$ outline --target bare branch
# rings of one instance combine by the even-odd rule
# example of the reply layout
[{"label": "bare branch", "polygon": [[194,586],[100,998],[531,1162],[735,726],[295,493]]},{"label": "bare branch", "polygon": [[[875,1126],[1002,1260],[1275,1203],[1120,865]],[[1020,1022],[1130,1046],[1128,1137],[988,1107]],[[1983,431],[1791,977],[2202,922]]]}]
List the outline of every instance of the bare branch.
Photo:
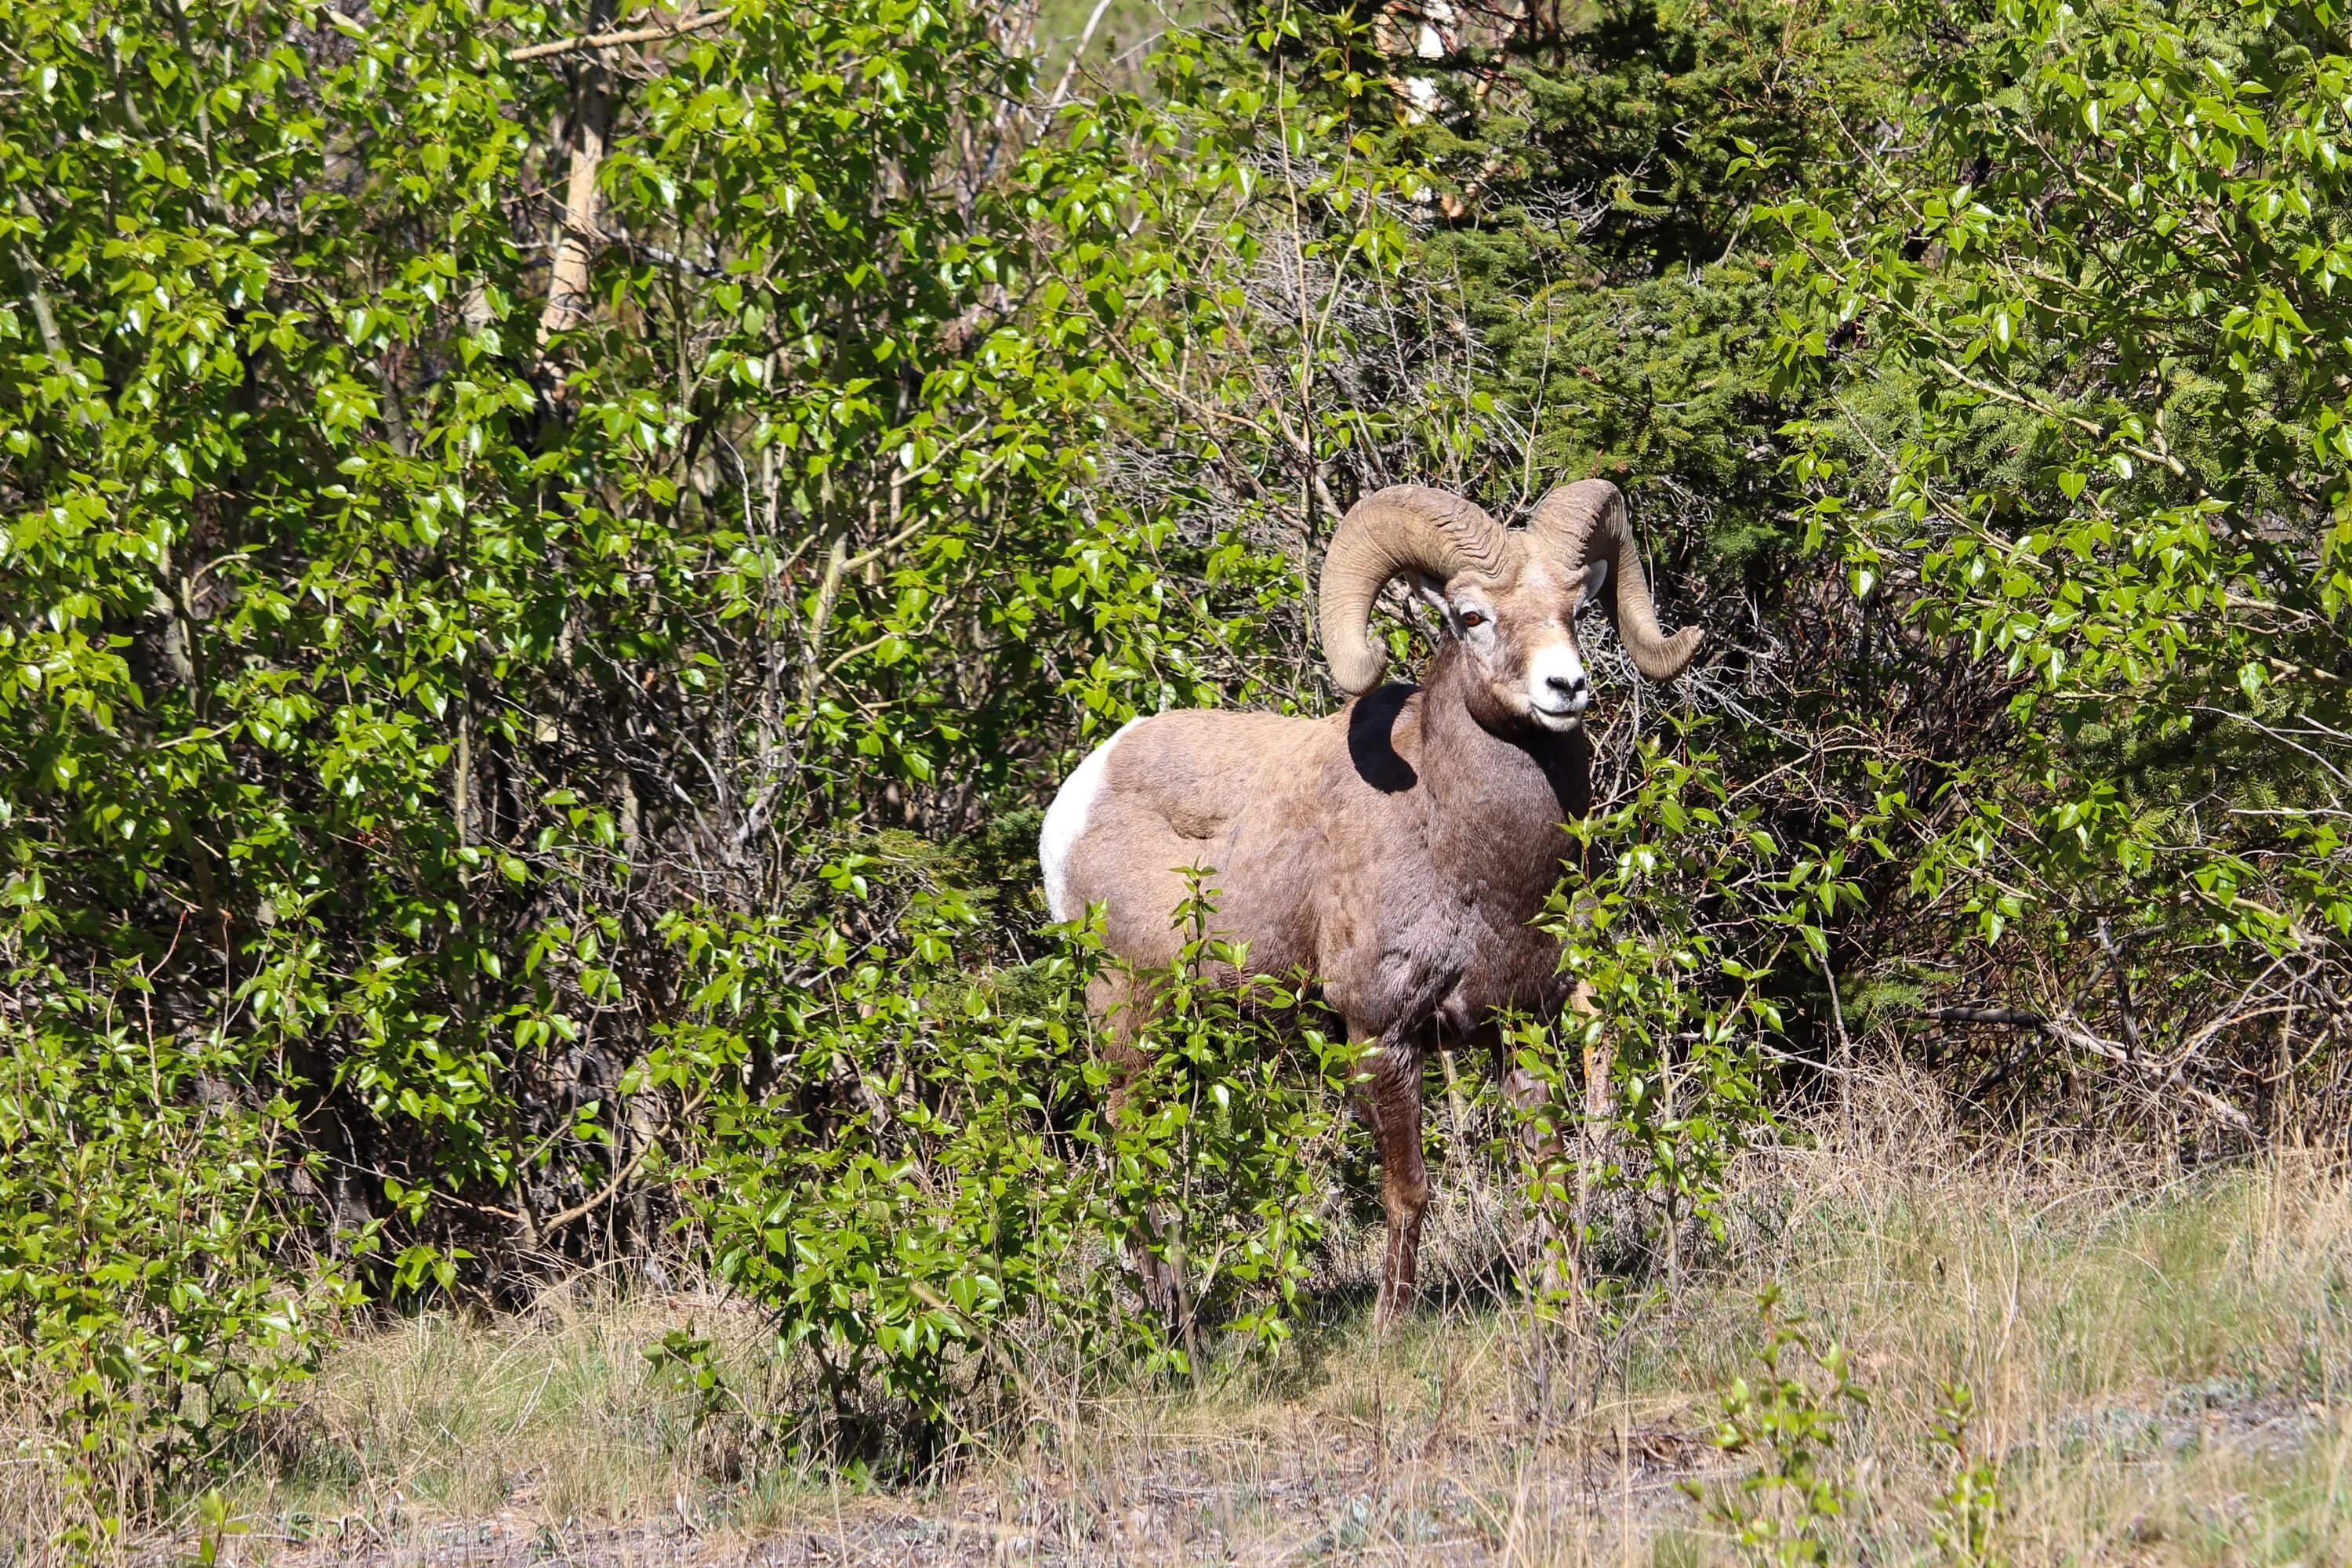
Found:
[{"label": "bare branch", "polygon": [[733,5],[679,18],[667,25],[590,35],[530,46],[509,52],[508,59],[516,64],[578,53],[666,40],[705,30],[724,22],[733,14]]}]

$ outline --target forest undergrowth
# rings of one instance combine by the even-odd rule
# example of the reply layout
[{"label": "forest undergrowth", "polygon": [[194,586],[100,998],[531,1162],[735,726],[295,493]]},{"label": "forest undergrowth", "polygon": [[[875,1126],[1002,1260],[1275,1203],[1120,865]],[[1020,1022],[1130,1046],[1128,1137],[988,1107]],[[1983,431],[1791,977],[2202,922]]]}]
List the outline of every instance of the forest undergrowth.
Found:
[{"label": "forest undergrowth", "polygon": [[[1938,1091],[1915,1078],[1874,1079],[1788,1143],[1744,1157],[1727,1175],[1725,1236],[1575,1326],[1538,1324],[1505,1283],[1503,1197],[1476,1169],[1451,1170],[1431,1220],[1432,1300],[1388,1336],[1370,1323],[1378,1232],[1359,1226],[1335,1245],[1297,1339],[1273,1362],[1230,1362],[1208,1377],[1098,1388],[1066,1400],[1043,1392],[913,1487],[799,1461],[772,1447],[775,1337],[756,1304],[709,1279],[630,1284],[583,1275],[510,1311],[424,1310],[344,1339],[213,1500],[134,1553],[154,1561],[217,1544],[224,1563],[1742,1563],[1763,1548],[1799,1562],[2208,1564],[2330,1563],[2352,1543],[2352,1182],[2334,1162],[2286,1150],[2260,1163],[2185,1171],[2096,1141],[1990,1146],[1949,1126]],[[709,1343],[702,1384],[665,1369],[661,1348],[683,1333]],[[58,1477],[16,1474],[18,1518],[62,1503]]]}]

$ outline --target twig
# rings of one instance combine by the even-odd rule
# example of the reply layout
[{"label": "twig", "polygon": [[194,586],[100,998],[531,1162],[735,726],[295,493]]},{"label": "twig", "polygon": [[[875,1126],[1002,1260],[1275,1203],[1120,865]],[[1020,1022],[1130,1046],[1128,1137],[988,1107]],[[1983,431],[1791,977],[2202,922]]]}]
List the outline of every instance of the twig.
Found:
[{"label": "twig", "polygon": [[635,1153],[629,1156],[629,1163],[612,1173],[614,1179],[604,1184],[604,1190],[583,1203],[577,1203],[541,1224],[538,1232],[542,1236],[561,1226],[567,1226],[592,1209],[603,1206],[637,1173],[637,1167],[645,1163],[646,1152],[654,1146],[649,1143],[639,1143]]},{"label": "twig", "polygon": [[1056,88],[1045,107],[1044,113],[1049,118],[1062,104],[1099,24],[1111,4],[1111,0],[1097,0]]},{"label": "twig", "polygon": [[727,276],[721,268],[698,262],[653,244],[635,239],[625,234],[614,236],[606,231],[601,236],[610,243],[616,243],[626,250],[641,253],[658,265],[706,279],[715,279]]},{"label": "twig", "polygon": [[2053,421],[2070,425],[2103,441],[2112,441],[2120,448],[2148,462],[2158,464],[2196,488],[2201,497],[2206,491],[2178,458],[2164,450],[2154,450],[2116,437],[2095,421],[2049,406],[2013,391],[1972,377],[1943,357],[1932,355],[1931,362],[1948,374],[1978,392],[2026,409]]},{"label": "twig", "polygon": [[[54,357],[65,353],[49,299],[42,285],[36,262],[20,239],[16,243],[14,249],[45,352]],[[17,197],[17,209],[26,218],[37,221],[37,216],[26,197],[20,192]]]},{"label": "twig", "polygon": [[[1818,963],[1827,987],[1830,1008],[1838,1040],[1840,1066],[1850,1075],[1853,1066],[1853,1047],[1843,1018],[1837,978],[1828,961],[1825,941]],[[1850,1113],[1851,1108],[1850,1098],[1842,1089],[1843,1109]]]},{"label": "twig", "polygon": [[2124,1031],[2126,1047],[2132,1058],[2137,1059],[2141,1040],[2126,969],[2116,944],[2112,936],[2108,919],[2103,915],[2096,921],[2095,933],[2109,963],[2116,987],[2120,1021]]},{"label": "twig", "polygon": [[[613,1179],[604,1184],[604,1190],[584,1203],[577,1204],[542,1223],[538,1229],[542,1237],[559,1226],[565,1226],[605,1202],[620,1190],[646,1162],[646,1156],[653,1152],[654,1146],[652,1139],[639,1139],[636,1152],[629,1156],[629,1163],[613,1173]],[[678,1111],[678,1121],[688,1121],[702,1107],[702,1096],[698,1093]]]},{"label": "twig", "polygon": [[927,1305],[957,1320],[966,1327],[983,1351],[1010,1375],[1034,1408],[1050,1408],[1014,1358],[998,1343],[989,1326],[948,1301],[923,1280],[914,1279],[908,1281],[909,1291]]},{"label": "twig", "polygon": [[1934,1021],[1969,1024],[1983,1024],[2041,1028],[2047,1021],[2039,1014],[2025,1010],[1995,1006],[1956,1005],[1927,1009],[1923,1016]]},{"label": "twig", "polygon": [[[2205,704],[2192,704],[2189,710],[2210,714],[2242,723],[2256,731],[2267,738],[2305,756],[2347,786],[2352,786],[2352,778],[2318,752],[2301,743],[2281,730],[2239,711]],[[2332,805],[2341,808],[2342,801],[2329,791]]]}]

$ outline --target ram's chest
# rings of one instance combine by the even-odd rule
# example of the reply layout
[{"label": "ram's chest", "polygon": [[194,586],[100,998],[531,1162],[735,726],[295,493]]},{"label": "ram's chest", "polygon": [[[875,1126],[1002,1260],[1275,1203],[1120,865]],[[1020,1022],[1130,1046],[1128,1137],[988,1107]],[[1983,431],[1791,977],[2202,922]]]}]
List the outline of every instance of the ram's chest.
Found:
[{"label": "ram's chest", "polygon": [[1556,784],[1556,774],[1530,763],[1491,771],[1481,812],[1439,815],[1430,836],[1430,871],[1433,884],[1444,890],[1452,908],[1452,944],[1461,966],[1446,1011],[1480,1018],[1499,1007],[1544,1012],[1565,994],[1558,972],[1559,942],[1538,925],[1577,847],[1561,825],[1574,809]]},{"label": "ram's chest", "polygon": [[1559,1000],[1559,941],[1538,923],[1564,869],[1561,855],[1567,842],[1555,825],[1548,832],[1517,837],[1508,844],[1491,843],[1452,862],[1452,876],[1441,875],[1440,885],[1447,889],[1444,948],[1454,979],[1448,1011],[1465,1011],[1474,1020],[1502,1007],[1542,1012]]},{"label": "ram's chest", "polygon": [[1535,924],[1563,870],[1562,855],[1572,844],[1559,826],[1559,808],[1547,790],[1543,802],[1493,802],[1475,830],[1443,825],[1421,836],[1416,856],[1394,856],[1385,863],[1377,891],[1357,886],[1358,898],[1341,897],[1328,909],[1323,973],[1336,982],[1329,993],[1357,1026],[1383,1033],[1436,1017],[1450,1034],[1474,1028],[1500,1008],[1544,1013],[1559,1005],[1565,990],[1558,973],[1559,942]]}]

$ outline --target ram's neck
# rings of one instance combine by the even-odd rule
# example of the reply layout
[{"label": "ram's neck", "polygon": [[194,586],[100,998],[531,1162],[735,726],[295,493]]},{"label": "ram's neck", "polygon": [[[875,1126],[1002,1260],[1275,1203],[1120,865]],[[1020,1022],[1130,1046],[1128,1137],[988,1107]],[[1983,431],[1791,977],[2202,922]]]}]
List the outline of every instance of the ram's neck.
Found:
[{"label": "ram's neck", "polygon": [[1445,858],[1484,867],[1488,877],[1509,878],[1517,867],[1538,904],[1555,884],[1560,862],[1573,847],[1560,824],[1580,818],[1591,808],[1590,745],[1581,729],[1563,734],[1531,728],[1523,733],[1497,734],[1476,721],[1466,700],[1466,667],[1449,646],[1432,662],[1419,703],[1423,763],[1433,813],[1434,846]]}]

